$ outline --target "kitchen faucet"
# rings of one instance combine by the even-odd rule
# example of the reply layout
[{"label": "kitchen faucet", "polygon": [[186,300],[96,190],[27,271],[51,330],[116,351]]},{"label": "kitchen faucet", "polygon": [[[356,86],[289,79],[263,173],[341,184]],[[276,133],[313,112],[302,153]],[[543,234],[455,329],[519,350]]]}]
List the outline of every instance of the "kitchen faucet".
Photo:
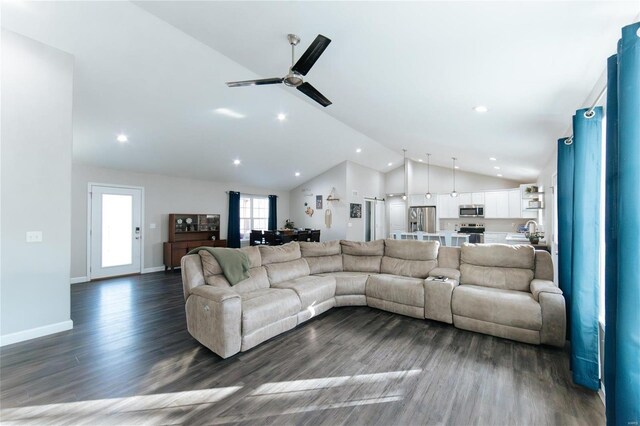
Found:
[{"label": "kitchen faucet", "polygon": [[[538,226],[537,222],[533,220],[530,220],[525,223],[525,227],[526,227],[529,233],[533,233],[537,232],[538,228]],[[529,226],[533,225],[533,229]]]}]

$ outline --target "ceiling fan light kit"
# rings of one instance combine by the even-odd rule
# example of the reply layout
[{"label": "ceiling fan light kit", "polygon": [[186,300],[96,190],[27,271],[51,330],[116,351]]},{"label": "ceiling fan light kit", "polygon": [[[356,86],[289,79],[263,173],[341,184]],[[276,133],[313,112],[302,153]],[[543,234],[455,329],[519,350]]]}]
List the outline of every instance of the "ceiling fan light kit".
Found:
[{"label": "ceiling fan light kit", "polygon": [[292,64],[286,76],[282,78],[272,78],[252,80],[228,82],[226,83],[228,87],[237,87],[263,85],[279,84],[283,83],[289,87],[294,87],[324,107],[331,105],[331,101],[323,95],[308,82],[304,82],[304,78],[331,42],[329,38],[319,34],[313,42],[296,62],[294,52],[296,47],[300,41],[300,37],[294,34],[288,34],[287,38],[292,50]]}]

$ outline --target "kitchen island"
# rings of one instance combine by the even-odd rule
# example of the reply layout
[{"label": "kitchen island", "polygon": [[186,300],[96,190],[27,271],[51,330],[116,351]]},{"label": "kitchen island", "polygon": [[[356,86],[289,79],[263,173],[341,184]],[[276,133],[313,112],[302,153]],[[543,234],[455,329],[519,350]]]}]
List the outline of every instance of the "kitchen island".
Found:
[{"label": "kitchen island", "polygon": [[470,234],[463,233],[459,233],[452,231],[441,231],[436,233],[418,232],[397,232],[391,233],[391,238],[403,240],[440,241],[441,246],[452,246],[459,247],[464,243],[469,241]]}]

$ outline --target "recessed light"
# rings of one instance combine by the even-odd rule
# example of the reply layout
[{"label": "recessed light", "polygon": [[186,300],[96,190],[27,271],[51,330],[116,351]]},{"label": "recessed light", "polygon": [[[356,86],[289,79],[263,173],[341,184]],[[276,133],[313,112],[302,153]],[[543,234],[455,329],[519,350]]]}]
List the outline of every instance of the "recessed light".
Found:
[{"label": "recessed light", "polygon": [[492,161],[496,161],[498,160],[494,157],[489,157],[489,160]]},{"label": "recessed light", "polygon": [[419,162],[423,162],[423,160],[422,159],[418,159]]},{"label": "recessed light", "polygon": [[240,165],[241,161],[239,159],[235,159],[233,162],[233,164],[237,166]]},{"label": "recessed light", "polygon": [[300,176],[300,172],[295,172],[295,176],[298,177]]},{"label": "recessed light", "polygon": [[243,118],[246,116],[244,115],[234,111],[227,108],[218,108],[214,110],[216,111],[215,112],[219,114],[234,118]]},{"label": "recessed light", "polygon": [[386,165],[391,166],[394,164],[391,162],[390,162]]},{"label": "recessed light", "polygon": [[123,143],[128,142],[128,138],[127,135],[123,134],[119,134],[116,139],[117,139],[118,142]]},{"label": "recessed light", "polygon": [[280,113],[277,115],[277,119],[281,121],[285,120],[286,118],[286,114],[282,113]]},{"label": "recessed light", "polygon": [[389,194],[390,197],[393,197],[395,195],[393,194]]},{"label": "recessed light", "polygon": [[453,168],[458,169],[459,169],[459,166],[456,166]]},{"label": "recessed light", "polygon": [[498,177],[502,177],[503,175],[499,173],[497,175]]},{"label": "recessed light", "polygon": [[361,148],[357,148],[356,151],[356,153],[361,153],[362,151],[362,149]]},{"label": "recessed light", "polygon": [[498,166],[494,166],[494,169],[499,170],[500,170],[500,167]]},{"label": "recessed light", "polygon": [[486,106],[480,105],[475,107],[474,106],[474,111],[478,112],[479,113],[485,113],[489,110],[488,109]]}]

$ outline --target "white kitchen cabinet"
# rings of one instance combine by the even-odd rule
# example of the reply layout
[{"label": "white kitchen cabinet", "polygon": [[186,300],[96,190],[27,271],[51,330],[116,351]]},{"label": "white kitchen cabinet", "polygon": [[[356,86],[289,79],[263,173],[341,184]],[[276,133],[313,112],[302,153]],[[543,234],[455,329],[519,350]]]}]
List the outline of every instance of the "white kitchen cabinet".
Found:
[{"label": "white kitchen cabinet", "polygon": [[508,191],[508,218],[518,218],[522,217],[523,212],[522,207],[521,193],[519,188],[517,189],[513,189]]},{"label": "white kitchen cabinet", "polygon": [[485,218],[509,218],[509,198],[508,191],[490,191],[485,193]]},{"label": "white kitchen cabinet", "polygon": [[458,218],[458,198],[453,198],[448,194],[437,194],[437,206],[438,216],[441,218]]},{"label": "white kitchen cabinet", "polygon": [[471,194],[471,204],[476,205],[484,205],[485,203],[485,193],[483,192],[475,192]]},{"label": "white kitchen cabinet", "polygon": [[458,199],[458,205],[469,205],[473,204],[472,201],[472,194],[470,193],[460,193]]}]

